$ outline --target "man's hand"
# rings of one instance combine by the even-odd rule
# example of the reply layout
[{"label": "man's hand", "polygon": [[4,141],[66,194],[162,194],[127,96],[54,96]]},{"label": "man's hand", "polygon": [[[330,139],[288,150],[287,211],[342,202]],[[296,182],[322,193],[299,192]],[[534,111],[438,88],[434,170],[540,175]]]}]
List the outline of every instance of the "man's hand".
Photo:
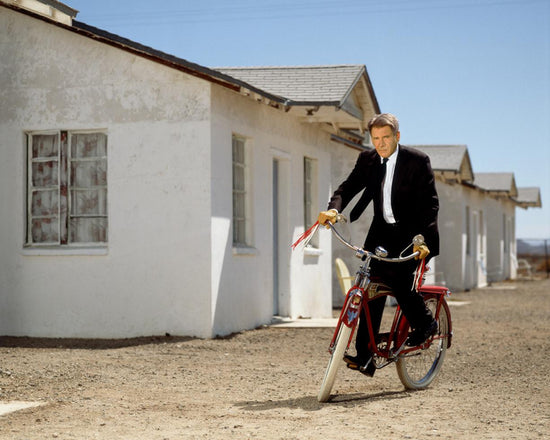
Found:
[{"label": "man's hand", "polygon": [[422,260],[426,258],[429,255],[430,251],[426,244],[422,244],[418,245],[415,244],[413,247],[413,252],[414,252],[418,251],[419,253],[420,254],[415,257],[416,260]]},{"label": "man's hand", "polygon": [[336,209],[330,209],[332,210],[324,211],[320,212],[318,218],[319,224],[324,225],[327,229],[329,228],[329,224],[327,223],[333,224],[335,223],[337,219],[338,213]]}]

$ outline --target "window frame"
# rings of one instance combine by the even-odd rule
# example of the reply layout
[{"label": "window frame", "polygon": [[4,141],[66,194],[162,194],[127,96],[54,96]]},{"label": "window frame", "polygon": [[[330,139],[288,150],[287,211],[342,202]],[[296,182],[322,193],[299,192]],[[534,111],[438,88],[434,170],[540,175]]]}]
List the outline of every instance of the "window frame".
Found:
[{"label": "window frame", "polygon": [[[32,250],[49,249],[106,249],[109,242],[108,173],[108,134],[106,129],[82,129],[76,130],[53,129],[49,130],[34,130],[25,132],[26,144],[26,192],[25,229],[24,248]],[[105,185],[93,185],[88,188],[97,189],[103,188],[105,192],[105,212],[89,216],[105,219],[105,241],[71,241],[71,218],[84,218],[86,215],[72,213],[73,191],[78,188],[71,181],[72,163],[92,160],[105,161]],[[54,159],[58,164],[56,185],[51,187],[57,190],[57,236],[57,241],[35,242],[32,235],[33,221],[41,215],[33,215],[33,192],[38,187],[33,185],[33,164],[50,161],[48,157],[33,157],[33,139],[37,136],[52,136],[56,136],[57,154]],[[105,136],[105,151],[104,155],[91,158],[72,158],[72,136],[86,134],[101,134]],[[62,197],[66,197],[66,204],[62,213]]]},{"label": "window frame", "polygon": [[[251,142],[249,138],[235,133],[233,133],[231,138],[232,150],[232,169],[231,173],[232,179],[232,216],[231,220],[232,230],[232,246],[236,254],[244,254],[255,253],[254,248],[254,242],[252,222],[252,196],[251,173]],[[236,194],[242,196],[242,215],[236,215]],[[242,169],[242,188],[236,188],[236,168]],[[237,144],[242,147],[242,161],[236,161],[235,150]],[[242,223],[242,227],[238,229],[236,227],[237,222]]]}]

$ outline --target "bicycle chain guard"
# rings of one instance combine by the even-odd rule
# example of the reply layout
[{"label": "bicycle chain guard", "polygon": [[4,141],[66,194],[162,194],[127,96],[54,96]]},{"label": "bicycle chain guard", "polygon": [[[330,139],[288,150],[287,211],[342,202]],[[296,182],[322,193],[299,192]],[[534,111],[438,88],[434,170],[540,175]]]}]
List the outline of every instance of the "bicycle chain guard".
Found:
[{"label": "bicycle chain guard", "polygon": [[370,282],[367,287],[367,292],[368,296],[370,299],[374,298],[378,296],[391,294],[392,292],[391,288],[388,286],[382,283],[374,282]]}]

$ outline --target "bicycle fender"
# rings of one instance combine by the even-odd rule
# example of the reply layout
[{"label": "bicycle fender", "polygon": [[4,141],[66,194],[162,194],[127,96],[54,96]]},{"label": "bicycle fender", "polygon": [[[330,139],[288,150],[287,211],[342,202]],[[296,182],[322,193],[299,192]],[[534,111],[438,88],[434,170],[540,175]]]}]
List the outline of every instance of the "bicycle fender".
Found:
[{"label": "bicycle fender", "polygon": [[448,317],[448,329],[449,335],[447,341],[447,348],[450,348],[452,343],[453,332],[452,327],[452,322],[450,310],[447,301],[443,300],[442,303],[443,308],[446,312]]}]

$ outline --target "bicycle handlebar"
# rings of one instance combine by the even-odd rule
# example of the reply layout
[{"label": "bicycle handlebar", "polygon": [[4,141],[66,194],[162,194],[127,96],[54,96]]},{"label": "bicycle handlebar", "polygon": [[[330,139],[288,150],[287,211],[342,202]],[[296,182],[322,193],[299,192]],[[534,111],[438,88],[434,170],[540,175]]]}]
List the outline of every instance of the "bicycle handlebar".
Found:
[{"label": "bicycle handlebar", "polygon": [[[373,258],[380,261],[397,263],[411,260],[420,254],[419,250],[407,256],[400,256],[396,258],[391,258],[373,253],[362,248],[356,246],[348,242],[330,222],[327,222],[331,230],[339,240],[342,243],[349,248],[355,251],[358,258],[367,257]],[[420,233],[413,238],[413,242],[411,244],[419,245],[424,243],[424,238]],[[337,221],[343,220],[344,222],[348,220],[341,214],[338,214]],[[410,247],[410,245],[402,251],[403,252]]]}]

